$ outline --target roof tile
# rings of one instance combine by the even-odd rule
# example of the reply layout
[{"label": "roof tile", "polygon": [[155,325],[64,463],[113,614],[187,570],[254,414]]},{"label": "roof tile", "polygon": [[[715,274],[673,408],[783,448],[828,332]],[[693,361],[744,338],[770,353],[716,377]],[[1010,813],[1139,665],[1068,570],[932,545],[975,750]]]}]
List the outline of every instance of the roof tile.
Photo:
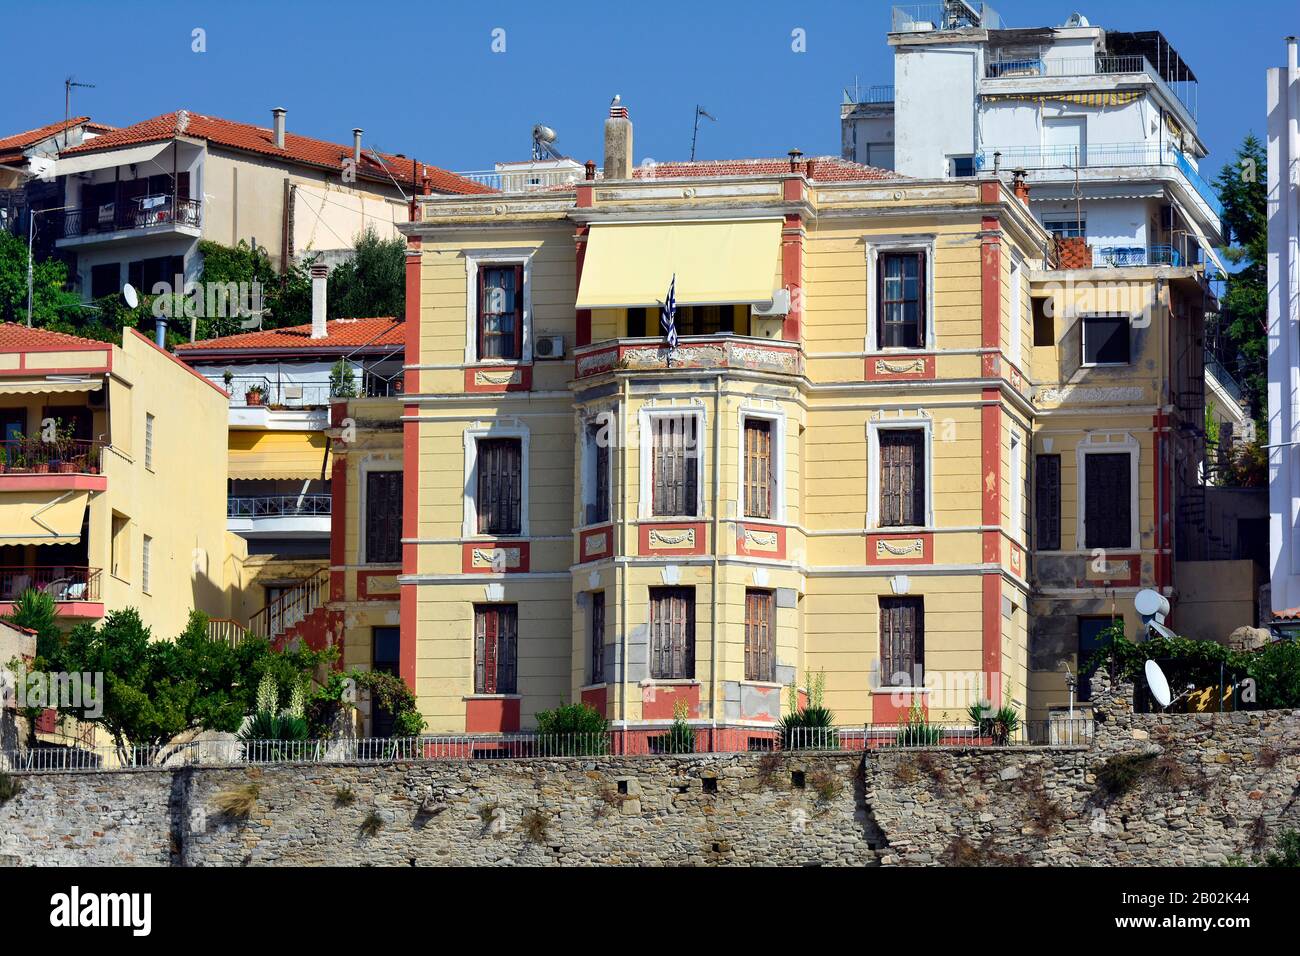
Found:
[{"label": "roof tile", "polygon": [[237,350],[270,351],[281,349],[336,349],[369,346],[379,348],[405,344],[404,320],[390,317],[348,318],[330,320],[327,324],[327,336],[322,339],[311,339],[311,324],[249,332],[177,345],[177,353],[196,358],[204,352]]}]

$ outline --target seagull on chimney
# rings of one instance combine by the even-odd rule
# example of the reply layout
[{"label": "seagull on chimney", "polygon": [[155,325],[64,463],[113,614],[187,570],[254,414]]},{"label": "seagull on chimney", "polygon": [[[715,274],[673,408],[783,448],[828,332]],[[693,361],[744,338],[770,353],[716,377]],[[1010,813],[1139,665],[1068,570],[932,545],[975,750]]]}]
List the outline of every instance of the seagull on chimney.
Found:
[{"label": "seagull on chimney", "polygon": [[618,106],[621,101],[621,95],[616,93],[613,98],[611,102],[611,106]]}]

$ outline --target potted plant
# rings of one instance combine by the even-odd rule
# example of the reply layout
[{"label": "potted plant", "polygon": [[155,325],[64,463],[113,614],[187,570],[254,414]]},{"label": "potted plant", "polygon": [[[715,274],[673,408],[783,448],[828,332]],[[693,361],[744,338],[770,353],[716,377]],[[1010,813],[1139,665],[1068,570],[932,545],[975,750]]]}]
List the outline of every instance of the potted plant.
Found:
[{"label": "potted plant", "polygon": [[8,451],[7,446],[0,446],[0,475],[6,472],[8,468]]},{"label": "potted plant", "polygon": [[92,443],[88,446],[85,458],[85,463],[86,471],[91,474],[99,474],[101,449],[97,443]]},{"label": "potted plant", "polygon": [[266,391],[264,387],[258,384],[254,384],[248,388],[245,394],[246,404],[250,406],[261,406],[265,404],[266,398]]},{"label": "potted plant", "polygon": [[26,440],[26,456],[31,464],[31,470],[38,474],[45,474],[49,472],[50,462],[49,452],[40,436],[29,436]]},{"label": "potted plant", "polygon": [[223,372],[223,381],[228,392],[230,391],[234,376],[232,372],[228,369]]}]

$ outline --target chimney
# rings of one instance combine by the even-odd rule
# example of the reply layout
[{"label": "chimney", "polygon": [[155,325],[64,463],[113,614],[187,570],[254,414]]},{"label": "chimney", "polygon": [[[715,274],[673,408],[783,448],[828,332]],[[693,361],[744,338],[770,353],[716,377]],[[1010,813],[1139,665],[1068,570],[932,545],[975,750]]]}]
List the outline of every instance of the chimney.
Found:
[{"label": "chimney", "polygon": [[594,161],[589,160],[584,165],[584,175],[586,181],[594,181],[596,178],[596,165]]},{"label": "chimney", "polygon": [[285,147],[285,123],[286,109],[279,107],[272,109],[273,119],[273,142],[276,147],[282,149]]},{"label": "chimney", "polygon": [[1286,40],[1288,51],[1288,70],[1295,71],[1300,69],[1300,55],[1297,48],[1297,36],[1287,36]]},{"label": "chimney", "polygon": [[311,339],[319,339],[327,337],[327,314],[326,303],[328,267],[322,264],[315,264],[311,266],[312,295],[312,322]]},{"label": "chimney", "polygon": [[799,168],[800,160],[803,154],[801,150],[796,147],[788,151],[790,172],[798,172]]},{"label": "chimney", "polygon": [[1013,171],[1013,177],[1012,186],[1014,195],[1019,199],[1027,206],[1029,205],[1030,188],[1026,180],[1026,171],[1022,168],[1018,168]]},{"label": "chimney", "polygon": [[362,140],[363,128],[353,128],[353,163],[359,165],[361,159],[362,147]]},{"label": "chimney", "polygon": [[624,180],[632,178],[633,151],[633,128],[629,118],[627,108],[620,104],[620,97],[616,95],[611,105],[609,115],[604,126],[604,175],[605,179]]}]

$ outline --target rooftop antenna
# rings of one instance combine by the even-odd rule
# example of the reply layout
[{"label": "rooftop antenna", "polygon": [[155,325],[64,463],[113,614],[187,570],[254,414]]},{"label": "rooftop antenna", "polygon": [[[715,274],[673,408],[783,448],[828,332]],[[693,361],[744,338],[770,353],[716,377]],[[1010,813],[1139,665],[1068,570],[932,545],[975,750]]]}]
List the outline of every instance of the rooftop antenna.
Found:
[{"label": "rooftop antenna", "polygon": [[712,121],[717,122],[716,118],[709,113],[701,106],[698,103],[695,108],[694,119],[692,142],[690,157],[691,162],[695,162],[697,136],[698,138],[699,119],[702,116]]},{"label": "rooftop antenna", "polygon": [[95,84],[80,82],[76,80],[74,76],[70,75],[65,78],[65,107],[64,148],[68,148],[68,128],[71,113],[70,106],[71,90],[74,88],[95,88]]}]

